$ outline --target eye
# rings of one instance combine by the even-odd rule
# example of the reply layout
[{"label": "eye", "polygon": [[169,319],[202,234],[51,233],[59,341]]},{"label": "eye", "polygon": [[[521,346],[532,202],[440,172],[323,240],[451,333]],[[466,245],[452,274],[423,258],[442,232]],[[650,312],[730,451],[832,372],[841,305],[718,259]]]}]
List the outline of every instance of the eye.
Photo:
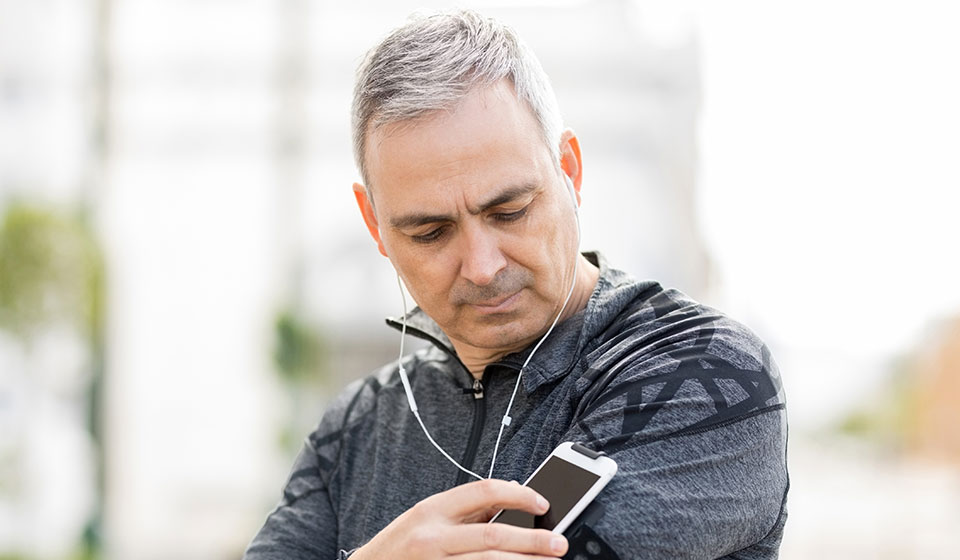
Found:
[{"label": "eye", "polygon": [[446,228],[445,226],[441,226],[430,231],[424,234],[412,235],[411,237],[415,242],[425,244],[439,240],[445,232]]},{"label": "eye", "polygon": [[528,207],[525,207],[520,210],[515,212],[503,213],[498,213],[493,215],[494,219],[501,222],[511,222],[516,221],[524,217],[528,211]]}]

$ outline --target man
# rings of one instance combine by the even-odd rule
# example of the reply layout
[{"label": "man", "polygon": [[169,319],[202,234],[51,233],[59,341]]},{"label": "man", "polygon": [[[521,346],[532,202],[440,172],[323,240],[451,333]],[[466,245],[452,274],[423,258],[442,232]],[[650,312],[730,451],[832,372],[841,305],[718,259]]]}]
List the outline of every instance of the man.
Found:
[{"label": "man", "polygon": [[[280,503],[246,551],[246,559],[378,558],[776,558],[786,516],[786,418],[778,374],[766,347],[745,327],[655,282],[639,282],[610,267],[599,254],[580,254],[577,213],[584,168],[576,135],[562,126],[551,88],[537,61],[508,28],[469,11],[416,20],[396,31],[371,52],[359,73],[354,102],[355,152],[364,183],[353,187],[364,221],[381,254],[388,257],[419,307],[391,325],[433,344],[401,360],[420,413],[412,414],[398,363],[349,386],[330,407],[298,457]],[[581,442],[618,462],[619,472],[565,536],[485,522],[502,507],[541,514],[549,507],[534,491],[509,480],[523,480],[563,441]],[[493,474],[489,480],[470,481],[470,470]]]}]

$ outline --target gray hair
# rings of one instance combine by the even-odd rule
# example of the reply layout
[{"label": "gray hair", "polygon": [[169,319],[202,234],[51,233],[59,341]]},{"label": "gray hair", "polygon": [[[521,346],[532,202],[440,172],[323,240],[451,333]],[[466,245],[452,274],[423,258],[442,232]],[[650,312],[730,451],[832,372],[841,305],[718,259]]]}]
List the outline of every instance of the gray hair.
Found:
[{"label": "gray hair", "polygon": [[510,79],[519,100],[527,104],[537,121],[544,141],[559,166],[559,141],[563,125],[556,99],[547,76],[533,53],[509,27],[472,11],[466,10],[416,18],[391,33],[376,47],[370,51],[359,68],[352,109],[352,121],[354,156],[364,182],[370,187],[364,158],[368,134],[386,124],[415,119],[433,111],[451,109],[475,88],[493,84],[504,78]]}]

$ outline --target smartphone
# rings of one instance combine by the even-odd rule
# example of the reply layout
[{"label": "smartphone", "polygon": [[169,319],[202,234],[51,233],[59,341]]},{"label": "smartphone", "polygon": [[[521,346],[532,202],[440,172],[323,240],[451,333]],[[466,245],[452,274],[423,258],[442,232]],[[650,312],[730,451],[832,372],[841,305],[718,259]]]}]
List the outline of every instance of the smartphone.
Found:
[{"label": "smartphone", "polygon": [[616,461],[577,443],[565,442],[560,444],[523,484],[534,489],[549,501],[551,507],[543,516],[515,510],[502,510],[491,519],[491,523],[504,523],[525,528],[544,528],[556,533],[564,532],[614,476],[617,470]]}]

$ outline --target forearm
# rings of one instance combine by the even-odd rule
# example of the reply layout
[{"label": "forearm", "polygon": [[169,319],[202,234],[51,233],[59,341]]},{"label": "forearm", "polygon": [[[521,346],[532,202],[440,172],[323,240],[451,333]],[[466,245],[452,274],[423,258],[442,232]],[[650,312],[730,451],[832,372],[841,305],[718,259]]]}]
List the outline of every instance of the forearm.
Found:
[{"label": "forearm", "polygon": [[337,557],[338,526],[336,514],[330,500],[327,487],[317,467],[316,452],[307,442],[294,462],[290,475],[284,487],[281,502],[268,516],[264,524],[245,551],[244,560],[301,560],[332,559]]}]

